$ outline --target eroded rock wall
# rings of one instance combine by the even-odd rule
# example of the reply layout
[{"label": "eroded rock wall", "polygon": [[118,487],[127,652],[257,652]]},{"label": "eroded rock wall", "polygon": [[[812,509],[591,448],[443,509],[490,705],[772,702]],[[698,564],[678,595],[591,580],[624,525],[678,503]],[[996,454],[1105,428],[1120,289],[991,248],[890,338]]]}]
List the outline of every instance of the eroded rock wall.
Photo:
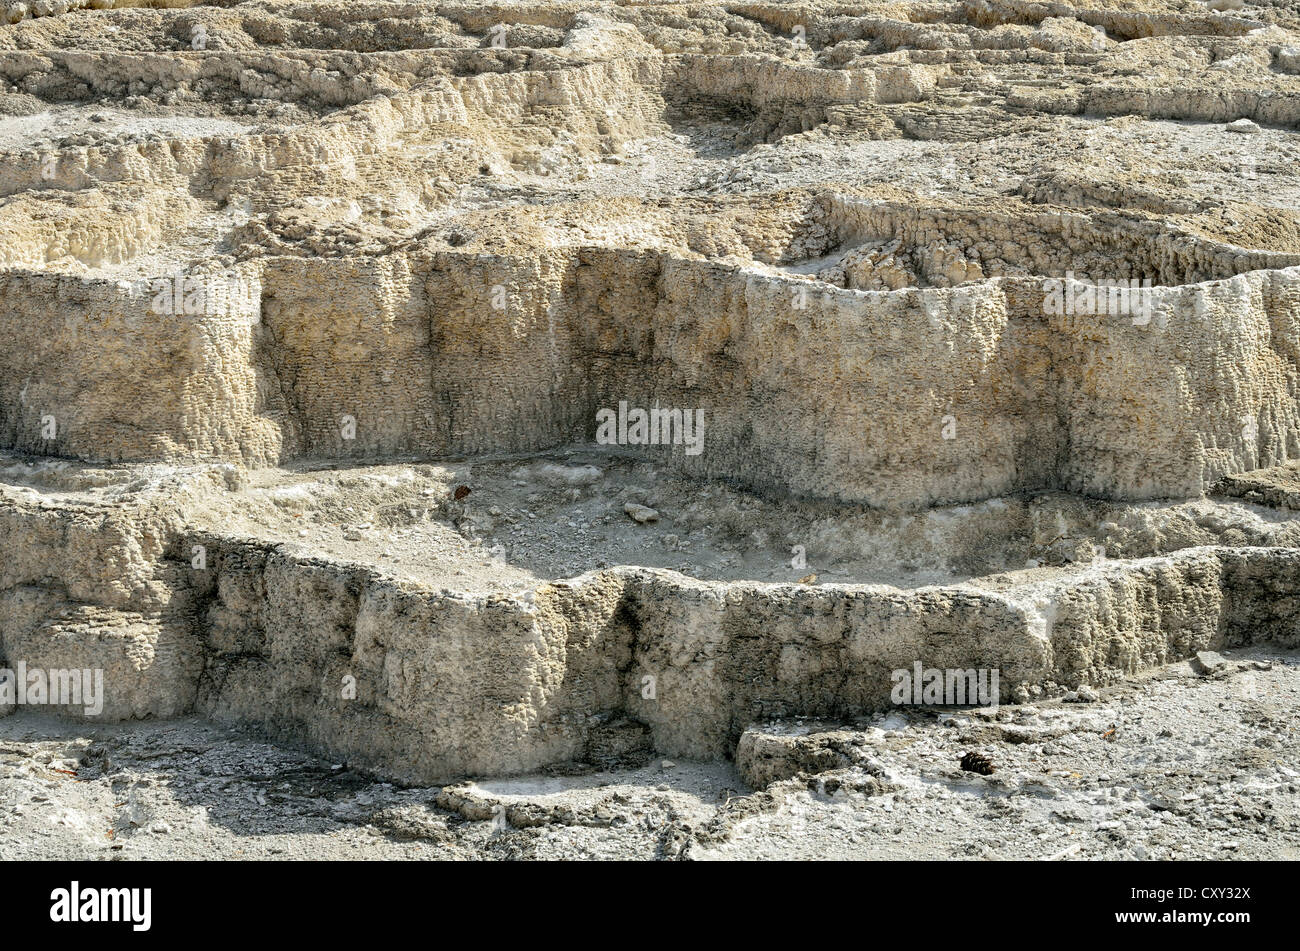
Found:
[{"label": "eroded rock wall", "polygon": [[159,314],[141,288],[30,275],[6,278],[8,339],[30,336],[31,346],[5,348],[0,379],[0,433],[11,448],[104,461],[227,460],[259,465],[325,457],[375,459],[391,454],[521,451],[593,438],[597,409],[619,405],[700,408],[705,417],[703,452],[688,456],[680,446],[650,449],[688,471],[785,493],[899,507],[981,499],[1017,489],[1059,488],[1118,499],[1197,495],[1224,474],[1283,463],[1300,452],[1295,350],[1300,336],[1300,269],[1257,270],[1212,283],[1150,288],[1146,311],[1113,315],[1050,313],[1043,279],[1001,278],[955,288],[856,291],[672,255],[589,249],[506,256],[438,254],[320,261],[281,258],[240,272],[258,295],[252,306],[218,314]]},{"label": "eroded rock wall", "polygon": [[0,514],[23,550],[60,550],[62,560],[7,558],[0,566],[3,655],[37,667],[100,667],[105,671],[106,719],[199,712],[214,718],[254,723],[405,781],[442,782],[464,775],[502,774],[584,757],[602,738],[602,723],[624,716],[644,724],[655,748],[667,756],[728,756],[741,732],[754,720],[783,716],[841,716],[888,707],[894,669],[909,669],[918,656],[939,667],[999,669],[1003,700],[1043,686],[1099,684],[1206,649],[1251,642],[1295,645],[1300,561],[1291,549],[1193,547],[1167,556],[1095,565],[1053,580],[994,588],[979,584],[903,590],[882,586],[819,586],[702,582],[660,570],[622,567],[542,586],[528,597],[437,592],[357,565],[293,556],[277,545],[185,530],[174,512],[134,522],[8,505]]}]

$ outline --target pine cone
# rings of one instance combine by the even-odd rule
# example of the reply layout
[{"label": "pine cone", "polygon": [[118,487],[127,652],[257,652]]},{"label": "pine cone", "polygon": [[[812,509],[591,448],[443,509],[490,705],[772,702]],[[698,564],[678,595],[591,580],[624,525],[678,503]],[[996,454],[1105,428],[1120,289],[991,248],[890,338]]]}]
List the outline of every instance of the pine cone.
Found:
[{"label": "pine cone", "polygon": [[983,775],[991,775],[994,771],[993,761],[987,756],[977,752],[967,752],[962,758],[960,762],[961,769]]}]

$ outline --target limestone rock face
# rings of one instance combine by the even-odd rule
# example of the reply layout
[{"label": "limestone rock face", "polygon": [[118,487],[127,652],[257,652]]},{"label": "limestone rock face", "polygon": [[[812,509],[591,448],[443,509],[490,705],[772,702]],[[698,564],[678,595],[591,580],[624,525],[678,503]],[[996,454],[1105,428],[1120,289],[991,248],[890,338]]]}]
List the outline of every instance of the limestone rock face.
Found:
[{"label": "limestone rock face", "polygon": [[[895,706],[894,675],[914,668],[998,671],[998,702],[1086,693],[1153,667],[1234,645],[1297,646],[1300,551],[1295,462],[1300,453],[1300,17],[1285,4],[938,2],[929,4],[512,2],[497,5],[165,0],[40,0],[0,6],[0,668],[100,671],[106,721],[191,714],[258,726],[407,782],[439,782],[570,764],[732,756],[755,786],[827,769],[870,769],[839,720]],[[816,735],[771,724],[818,717]]]},{"label": "limestone rock face", "polygon": [[[1045,684],[1104,684],[1145,668],[1230,644],[1297,645],[1293,591],[1300,590],[1300,556],[1294,548],[1192,547],[1165,556],[1093,564],[1049,578],[904,590],[885,586],[702,582],[659,569],[620,567],[540,586],[528,596],[437,591],[354,564],[299,555],[263,541],[195,532],[156,511],[133,522],[167,534],[155,538],[108,517],[84,526],[76,512],[41,513],[29,503],[15,502],[5,507],[14,527],[32,526],[63,538],[68,577],[90,565],[109,564],[106,575],[135,582],[110,586],[89,576],[83,588],[52,586],[37,544],[11,538],[0,602],[4,656],[40,668],[101,667],[109,688],[104,718],[163,716],[194,710],[220,720],[261,723],[275,733],[308,738],[332,753],[416,783],[533,768],[582,756],[602,734],[592,712],[618,711],[647,726],[654,748],[665,755],[704,758],[727,755],[752,720],[799,716],[833,717],[890,706],[894,671],[910,669],[917,657],[938,668],[997,668],[1000,698],[1007,702]],[[195,569],[192,552],[202,549],[204,567]]]},{"label": "limestone rock face", "polygon": [[[1140,312],[1121,316],[1051,312],[1053,295],[1085,295],[1092,286],[1009,276],[948,286],[947,271],[930,273],[940,286],[863,292],[654,253],[651,264],[613,250],[559,251],[488,262],[457,253],[336,265],[293,258],[220,278],[254,293],[249,310],[216,316],[152,313],[151,305],[175,290],[74,283],[63,294],[42,276],[10,279],[4,292],[20,303],[5,313],[10,338],[34,332],[36,345],[6,352],[4,431],[12,447],[105,462],[223,460],[256,466],[325,457],[373,461],[393,454],[521,451],[594,438],[597,410],[641,392],[668,406],[698,406],[707,421],[708,452],[676,460],[693,473],[787,493],[903,507],[989,498],[1009,491],[1062,488],[1123,500],[1198,494],[1225,475],[1284,462],[1300,434],[1291,349],[1300,281],[1295,254],[1237,252],[1138,233],[1133,249],[1163,281],[1205,276],[1207,284],[1143,288]],[[1047,220],[1035,246],[1012,223],[954,210],[945,227],[1001,250],[1004,270],[1067,270],[1058,221]],[[890,206],[873,209],[824,193],[811,199],[843,243],[906,229],[918,239],[937,224]],[[1089,240],[1128,241],[1077,217]],[[1104,267],[1081,250],[1080,267]],[[54,319],[43,289],[60,302]]]}]

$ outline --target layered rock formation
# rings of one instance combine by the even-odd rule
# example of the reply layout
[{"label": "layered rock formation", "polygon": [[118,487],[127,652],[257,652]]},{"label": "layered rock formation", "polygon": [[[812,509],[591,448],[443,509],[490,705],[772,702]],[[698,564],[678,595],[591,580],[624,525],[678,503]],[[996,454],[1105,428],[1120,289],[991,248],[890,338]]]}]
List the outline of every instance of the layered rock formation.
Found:
[{"label": "layered rock formation", "polygon": [[[744,5],[261,3],[10,4],[0,45],[0,448],[10,452],[0,508],[0,660],[105,671],[107,718],[200,714],[260,724],[405,780],[435,782],[583,759],[624,742],[690,758],[724,756],[755,718],[844,715],[888,704],[890,671],[912,665],[999,668],[1004,700],[1100,682],[1225,643],[1295,644],[1296,551],[1289,509],[1256,470],[1288,465],[1300,452],[1300,232],[1295,215],[1300,18],[1278,3],[1223,14],[1189,0],[1084,6],[1007,2]],[[1234,497],[1212,517],[1265,522],[1253,539],[1221,524],[1194,541],[1168,530],[1135,556],[1104,528],[1059,559],[1027,566],[1011,532],[993,578],[952,569],[940,584],[863,584],[864,561],[831,584],[693,564],[691,529],[619,513],[656,499],[618,495],[597,475],[512,500],[525,519],[540,498],[607,505],[627,533],[686,554],[677,571],[619,552],[570,576],[532,570],[527,591],[434,585],[385,564],[382,547],[343,555],[321,540],[360,506],[395,533],[431,519],[475,544],[516,516],[471,480],[376,502],[355,485],[293,530],[281,515],[288,498],[249,490],[250,473],[330,467],[366,483],[365,465],[559,456],[599,440],[600,413],[625,405],[697,413],[700,452],[624,439],[626,457],[706,494],[721,485],[774,507],[760,536],[812,505],[847,523],[870,510],[942,524],[983,525],[966,507],[1064,492],[1140,514],[1148,500],[1200,499],[1225,482]],[[881,521],[870,538],[906,562],[906,534]]]}]

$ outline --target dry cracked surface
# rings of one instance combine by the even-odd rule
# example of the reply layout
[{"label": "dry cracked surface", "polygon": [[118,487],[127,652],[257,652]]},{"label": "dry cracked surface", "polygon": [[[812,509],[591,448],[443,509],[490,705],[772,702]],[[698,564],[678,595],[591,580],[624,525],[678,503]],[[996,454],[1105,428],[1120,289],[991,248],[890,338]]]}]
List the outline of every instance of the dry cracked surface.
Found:
[{"label": "dry cracked surface", "polygon": [[[26,707],[0,691],[0,856],[295,858],[1296,858],[1300,589],[1300,7],[1296,0],[883,0],[750,3],[7,0],[0,1],[0,668],[103,671],[103,708],[89,721],[73,703]],[[994,706],[898,705],[893,674],[924,668],[1000,672]],[[662,409],[674,428],[639,433],[628,411]]]}]

